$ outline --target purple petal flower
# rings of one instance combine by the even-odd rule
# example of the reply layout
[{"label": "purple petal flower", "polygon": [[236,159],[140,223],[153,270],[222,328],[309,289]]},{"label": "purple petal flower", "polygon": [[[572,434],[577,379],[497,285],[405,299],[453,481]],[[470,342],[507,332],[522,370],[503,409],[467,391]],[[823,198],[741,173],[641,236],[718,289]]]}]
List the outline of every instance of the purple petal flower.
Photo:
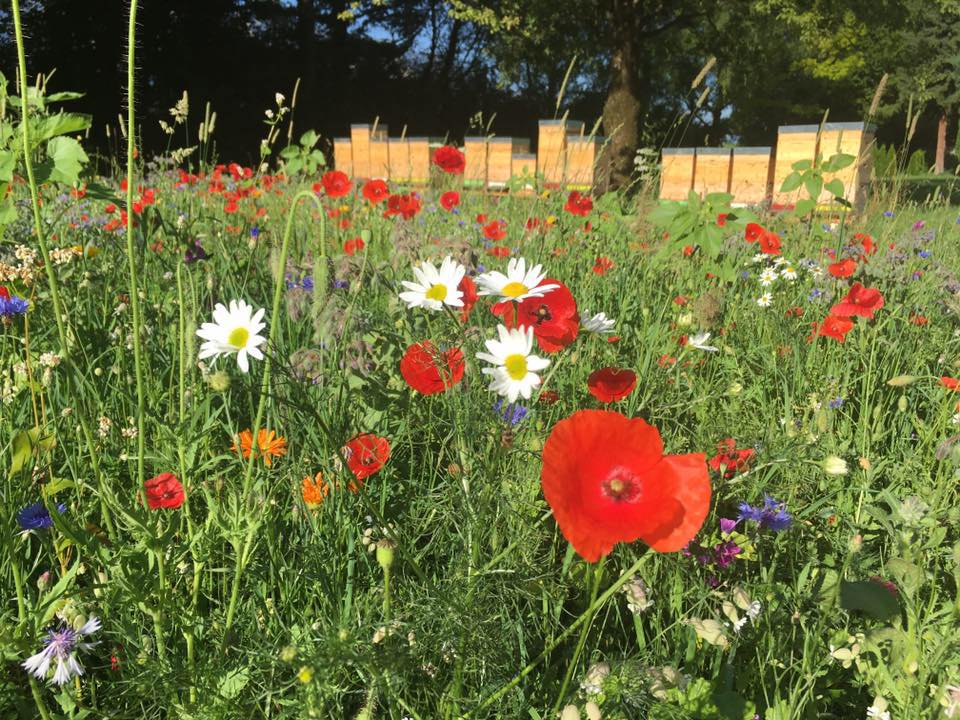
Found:
[{"label": "purple petal flower", "polygon": [[723,534],[730,534],[735,528],[739,521],[733,519],[721,518],[719,521],[720,529]]}]

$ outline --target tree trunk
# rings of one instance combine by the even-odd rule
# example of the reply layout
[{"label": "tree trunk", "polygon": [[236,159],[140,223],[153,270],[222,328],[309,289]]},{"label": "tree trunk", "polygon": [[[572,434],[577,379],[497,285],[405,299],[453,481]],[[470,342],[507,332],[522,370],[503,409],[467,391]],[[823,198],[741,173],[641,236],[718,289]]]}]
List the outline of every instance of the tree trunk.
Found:
[{"label": "tree trunk", "polygon": [[633,172],[634,160],[639,145],[640,127],[640,117],[642,109],[641,92],[638,69],[639,63],[639,54],[630,3],[625,0],[614,0],[610,18],[614,44],[612,49],[610,71],[610,83],[603,110],[603,126],[609,141],[606,149],[605,182],[607,189],[621,188],[629,184]]},{"label": "tree trunk", "polygon": [[940,174],[945,171],[945,163],[947,136],[947,124],[948,120],[946,110],[942,110],[938,123],[937,140],[935,159],[935,173]]}]

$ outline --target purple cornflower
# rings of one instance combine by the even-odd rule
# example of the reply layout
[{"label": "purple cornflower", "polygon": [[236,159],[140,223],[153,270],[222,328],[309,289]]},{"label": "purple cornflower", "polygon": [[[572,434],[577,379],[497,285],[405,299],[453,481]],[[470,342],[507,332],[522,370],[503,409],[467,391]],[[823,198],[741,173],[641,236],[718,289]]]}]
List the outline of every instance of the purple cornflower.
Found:
[{"label": "purple cornflower", "polygon": [[258,227],[257,226],[253,226],[250,231],[251,237],[255,239],[259,238],[260,231]]},{"label": "purple cornflower", "polygon": [[99,619],[91,616],[81,628],[75,630],[64,624],[60,629],[50,630],[44,640],[45,648],[22,663],[23,668],[40,680],[46,679],[52,660],[56,660],[56,670],[51,680],[54,684],[62,686],[74,678],[84,674],[83,666],[76,660],[76,649],[88,650],[98,643],[80,642],[83,636],[90,635],[99,630],[101,626]]},{"label": "purple cornflower", "polygon": [[814,301],[822,295],[822,291],[818,288],[813,288],[810,293],[808,298],[810,301]]},{"label": "purple cornflower", "polygon": [[312,291],[314,288],[314,281],[312,275],[305,275],[301,280],[300,284],[303,289],[307,291]]},{"label": "purple cornflower", "polygon": [[335,289],[346,289],[349,285],[348,281],[334,278],[332,281],[332,287]]},{"label": "purple cornflower", "polygon": [[719,522],[721,533],[725,535],[730,534],[735,528],[739,521],[740,520],[736,520],[725,518],[720,518]]},{"label": "purple cornflower", "polygon": [[926,259],[930,257],[931,257],[932,253],[930,251],[926,250],[919,250],[917,255],[921,258]]},{"label": "purple cornflower", "polygon": [[[49,511],[43,503],[39,502],[34,502],[20,509],[17,514],[17,520],[22,530],[25,531],[35,530],[48,528],[53,526],[53,521]],[[64,513],[67,507],[61,503],[55,506],[58,513]]]},{"label": "purple cornflower", "polygon": [[738,507],[739,513],[738,511],[737,522],[746,521],[761,522],[762,514],[762,509],[750,505],[746,502],[741,502]]},{"label": "purple cornflower", "polygon": [[198,261],[207,260],[209,256],[203,247],[200,240],[196,240],[193,247],[186,250],[184,258],[184,262],[187,264],[191,264]]},{"label": "purple cornflower", "polygon": [[503,399],[499,399],[493,406],[494,411],[497,416],[513,428],[524,420],[528,412],[526,407],[518,403],[513,403],[504,405]]},{"label": "purple cornflower", "polygon": [[792,517],[785,509],[785,503],[779,502],[772,497],[765,494],[763,507],[754,507],[745,502],[739,504],[738,521],[755,521],[759,526],[779,533],[789,528],[792,523]]},{"label": "purple cornflower", "polygon": [[5,297],[4,294],[0,294],[0,317],[5,318],[10,318],[20,315],[24,315],[27,311],[29,307],[29,302],[23,298],[16,295],[9,295],[9,297]]},{"label": "purple cornflower", "polygon": [[883,213],[883,216],[888,218],[892,218],[894,216],[894,212],[888,210]]},{"label": "purple cornflower", "polygon": [[829,401],[829,407],[832,409],[838,409],[842,406],[844,402],[843,398],[839,396]]}]

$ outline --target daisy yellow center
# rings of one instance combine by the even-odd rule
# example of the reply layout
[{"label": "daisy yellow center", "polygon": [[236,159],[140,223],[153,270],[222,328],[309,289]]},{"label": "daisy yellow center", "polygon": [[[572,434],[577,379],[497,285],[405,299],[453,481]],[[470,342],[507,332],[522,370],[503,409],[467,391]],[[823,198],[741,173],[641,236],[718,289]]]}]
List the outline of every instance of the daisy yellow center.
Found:
[{"label": "daisy yellow center", "polygon": [[529,288],[522,283],[514,281],[507,284],[502,288],[501,292],[504,297],[511,298],[517,298],[529,292]]},{"label": "daisy yellow center", "polygon": [[526,377],[527,371],[527,360],[525,355],[519,354],[513,354],[505,358],[504,362],[504,366],[509,376],[514,380],[519,381]]},{"label": "daisy yellow center", "polygon": [[448,290],[446,286],[442,284],[434,284],[429,288],[425,294],[425,297],[432,300],[443,302],[448,294]]},{"label": "daisy yellow center", "polygon": [[227,342],[232,346],[238,348],[244,348],[249,340],[250,334],[249,330],[244,327],[238,327],[231,331],[227,338]]}]

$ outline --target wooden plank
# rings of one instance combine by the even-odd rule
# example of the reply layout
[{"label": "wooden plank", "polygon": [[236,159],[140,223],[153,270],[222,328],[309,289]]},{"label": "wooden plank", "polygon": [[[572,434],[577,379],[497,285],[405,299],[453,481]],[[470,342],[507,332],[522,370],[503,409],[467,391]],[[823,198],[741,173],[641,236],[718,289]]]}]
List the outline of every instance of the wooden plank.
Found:
[{"label": "wooden plank", "polygon": [[[840,179],[844,186],[844,198],[860,210],[865,202],[873,163],[872,146],[874,137],[875,125],[860,122],[826,123],[823,127],[820,142],[820,154],[824,162],[837,153],[849,154],[856,158],[853,164],[835,173],[824,173],[824,183],[836,178]],[[819,203],[829,203],[834,196],[828,191],[824,190],[819,197]]]},{"label": "wooden plank", "polygon": [[352,124],[350,127],[351,132],[352,162],[353,174],[356,179],[366,179],[370,177],[371,166],[370,163],[370,146],[371,126],[368,124]]},{"label": "wooden plank", "polygon": [[773,177],[772,202],[774,207],[783,206],[792,206],[799,197],[803,197],[802,192],[795,190],[788,193],[781,193],[780,189],[785,179],[792,171],[792,165],[801,160],[815,160],[817,152],[817,134],[819,129],[818,125],[779,126]]},{"label": "wooden plank", "polygon": [[410,174],[409,181],[414,184],[428,184],[430,179],[433,150],[442,145],[441,139],[425,137],[409,137],[408,141]]},{"label": "wooden plank", "polygon": [[388,149],[390,160],[390,180],[402,183],[409,183],[412,176],[409,142],[407,138],[389,138],[388,141],[389,148]]},{"label": "wooden plank", "polygon": [[465,166],[464,175],[464,186],[485,188],[487,183],[488,149],[489,145],[487,137],[469,136],[464,139]]},{"label": "wooden plank", "polygon": [[596,169],[605,139],[599,136],[588,137],[579,134],[567,136],[566,182],[567,188],[581,190],[592,190],[596,175]]},{"label": "wooden plank", "polygon": [[334,146],[334,168],[352,177],[353,176],[352,145],[350,138],[334,138],[333,142]]},{"label": "wooden plank", "polygon": [[561,187],[566,180],[567,170],[567,140],[569,135],[582,135],[584,126],[582,122],[565,119],[558,120],[539,120],[538,126],[537,163],[536,170],[542,177],[545,184],[549,187]]},{"label": "wooden plank", "polygon": [[514,174],[513,155],[528,153],[530,145],[528,138],[494,137],[489,140],[488,151],[488,187],[495,188],[504,187]]},{"label": "wooden plank", "polygon": [[703,198],[708,194],[718,192],[725,193],[729,192],[732,152],[731,148],[696,148],[694,183],[694,188]]},{"label": "wooden plank", "polygon": [[734,196],[734,203],[740,205],[753,205],[763,203],[770,197],[772,178],[772,147],[737,147],[733,149],[732,160],[730,193]]},{"label": "wooden plank", "polygon": [[695,164],[695,150],[691,148],[664,148],[662,152],[662,161],[660,195],[660,200],[687,200],[689,192],[693,187]]}]

